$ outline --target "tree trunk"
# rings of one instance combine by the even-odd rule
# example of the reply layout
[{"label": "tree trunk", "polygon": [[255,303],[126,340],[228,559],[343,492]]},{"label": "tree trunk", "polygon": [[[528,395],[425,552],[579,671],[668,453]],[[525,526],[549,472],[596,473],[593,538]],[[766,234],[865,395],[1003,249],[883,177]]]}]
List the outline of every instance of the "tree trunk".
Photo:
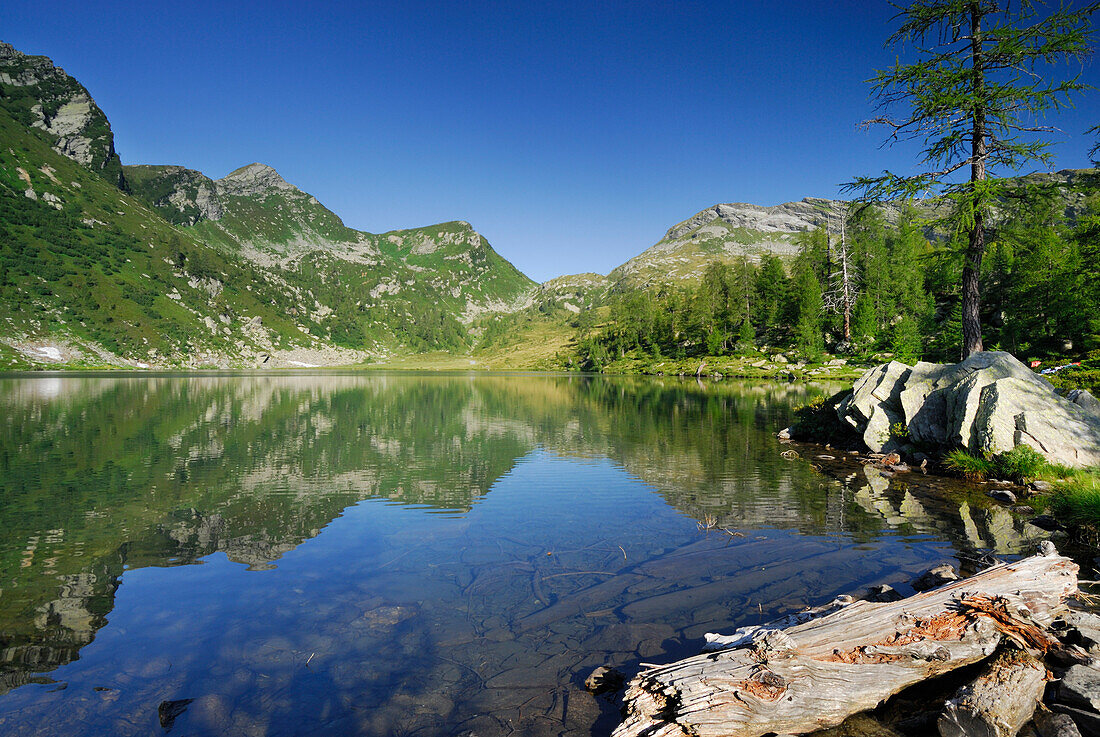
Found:
[{"label": "tree trunk", "polygon": [[980,2],[972,2],[970,6],[973,85],[973,95],[976,102],[973,121],[972,137],[971,190],[973,217],[970,230],[965,264],[962,276],[962,325],[963,343],[960,358],[965,359],[973,353],[983,351],[980,318],[980,270],[985,248],[985,218],[983,197],[977,194],[978,184],[986,179],[985,161],[987,157],[986,126],[983,104],[981,100],[984,86],[983,49],[981,26],[982,11]]},{"label": "tree trunk", "polygon": [[971,229],[965,264],[962,275],[962,332],[963,342],[960,359],[965,359],[973,353],[984,350],[981,331],[980,316],[980,286],[979,281],[982,258],[985,250],[984,217],[980,211],[974,211],[974,223]]},{"label": "tree trunk", "polygon": [[751,643],[734,649],[699,655],[665,666],[645,670],[632,680],[625,695],[624,720],[613,737],[757,737],[768,734],[803,733],[839,724],[850,715],[874,708],[883,700],[917,682],[988,657],[1004,637],[1045,648],[1053,642],[1044,629],[1065,609],[1064,600],[1077,590],[1077,565],[1056,553],[995,566],[975,576],[895,602],[878,604],[860,600],[820,619],[785,629],[761,629],[753,634]]}]

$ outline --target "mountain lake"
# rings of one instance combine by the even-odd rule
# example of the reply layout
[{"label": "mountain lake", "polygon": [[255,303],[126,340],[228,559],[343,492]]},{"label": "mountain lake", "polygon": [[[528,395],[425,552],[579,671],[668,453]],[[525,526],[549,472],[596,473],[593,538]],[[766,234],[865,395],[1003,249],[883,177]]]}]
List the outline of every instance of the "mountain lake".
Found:
[{"label": "mountain lake", "polygon": [[793,408],[839,386],[570,375],[307,373],[10,375],[0,378],[4,422],[0,429],[0,735],[608,735],[619,721],[615,702],[586,692],[583,680],[599,665],[627,672],[698,653],[705,634],[763,622],[881,583],[897,584],[942,561],[966,565],[988,550],[1007,557],[1023,553],[1035,530],[975,490],[939,489],[915,473],[888,479],[852,462],[837,471],[823,448],[784,456],[775,432],[789,424]]}]

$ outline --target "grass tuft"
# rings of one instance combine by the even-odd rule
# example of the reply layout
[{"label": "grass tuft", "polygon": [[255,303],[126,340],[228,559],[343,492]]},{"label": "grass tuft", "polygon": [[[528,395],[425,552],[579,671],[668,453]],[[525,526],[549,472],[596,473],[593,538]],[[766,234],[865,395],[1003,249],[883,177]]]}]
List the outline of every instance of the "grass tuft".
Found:
[{"label": "grass tuft", "polygon": [[991,478],[1007,479],[1021,484],[1025,484],[1045,476],[1062,476],[1067,469],[1057,466],[1053,466],[1038,452],[1029,446],[1021,445],[1008,452],[994,455],[973,455],[961,449],[952,450],[944,458],[943,463],[948,470],[970,481],[981,481]]},{"label": "grass tuft", "polygon": [[1068,478],[1056,483],[1050,507],[1053,514],[1068,524],[1095,528],[1100,527],[1100,471],[1074,471]]},{"label": "grass tuft", "polygon": [[944,466],[950,471],[961,476],[965,479],[971,481],[981,481],[986,479],[994,473],[995,467],[992,459],[981,456],[972,455],[960,449],[956,449],[949,452],[943,459]]}]

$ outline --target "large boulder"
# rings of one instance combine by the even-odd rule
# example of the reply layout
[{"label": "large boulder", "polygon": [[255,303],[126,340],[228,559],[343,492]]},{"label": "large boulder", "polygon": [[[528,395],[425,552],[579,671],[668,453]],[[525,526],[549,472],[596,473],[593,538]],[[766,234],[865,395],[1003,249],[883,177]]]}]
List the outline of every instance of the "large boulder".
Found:
[{"label": "large boulder", "polygon": [[892,436],[891,428],[903,420],[900,396],[912,368],[895,360],[869,370],[862,375],[854,385],[852,394],[844,399],[838,407],[840,417],[863,435],[865,444],[874,452],[888,452],[898,449],[898,440]]},{"label": "large boulder", "polygon": [[1050,461],[1076,467],[1100,465],[1100,410],[1091,396],[1073,395],[1074,402],[1057,394],[1053,386],[1007,352],[977,352],[958,364],[936,364],[921,362],[911,367],[896,361],[869,369],[854,385],[853,392],[838,405],[839,417],[863,435],[864,443],[875,453],[903,449],[907,444],[928,449],[962,448],[972,453],[1003,453],[1025,443],[1041,453]]}]

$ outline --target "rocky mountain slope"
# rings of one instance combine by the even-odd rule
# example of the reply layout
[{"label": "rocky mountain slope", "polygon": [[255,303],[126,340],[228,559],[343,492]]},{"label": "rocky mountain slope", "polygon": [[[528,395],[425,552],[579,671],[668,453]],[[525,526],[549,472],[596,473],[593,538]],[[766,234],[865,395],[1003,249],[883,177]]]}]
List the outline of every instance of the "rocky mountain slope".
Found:
[{"label": "rocky mountain slope", "polygon": [[[824,226],[833,236],[839,236],[841,223],[850,202],[842,200],[815,198],[805,198],[797,202],[790,202],[770,207],[744,203],[717,204],[670,228],[660,241],[609,273],[609,284],[639,286],[663,282],[692,281],[699,279],[707,263],[715,258],[726,259],[745,257],[755,262],[766,252],[785,258],[793,257],[798,251],[797,234]],[[1083,209],[1085,196],[1080,185],[1085,170],[1064,170],[1056,173],[1038,173],[1019,178],[1022,184],[1055,186],[1067,217],[1072,221]],[[896,223],[902,211],[901,203],[888,203],[879,206],[886,223]],[[917,201],[912,203],[923,216],[935,216],[935,208],[926,202]]]},{"label": "rocky mountain slope", "polygon": [[[813,198],[769,207],[740,203],[716,204],[673,226],[657,243],[607,274],[565,275],[538,286],[496,252],[469,223],[457,221],[373,235],[350,228],[336,214],[263,163],[248,164],[219,179],[178,165],[122,165],[115,150],[110,124],[85,87],[43,56],[28,56],[0,42],[0,267],[0,368],[50,364],[158,366],[304,366],[365,361],[384,356],[442,350],[460,353],[499,342],[548,341],[544,323],[558,326],[562,344],[576,319],[596,320],[594,310],[616,291],[665,283],[694,283],[712,260],[758,259],[766,252],[792,258],[799,234],[821,226],[836,234],[847,202]],[[1025,177],[1025,181],[1058,185],[1069,217],[1082,211],[1081,171]],[[900,209],[886,206],[886,221],[896,220]]]},{"label": "rocky mountain slope", "polygon": [[[511,310],[533,290],[535,284],[499,255],[469,223],[459,221],[376,234],[354,230],[312,196],[284,180],[272,167],[253,162],[217,180],[181,167],[128,166],[123,169],[134,193],[201,241],[240,256],[262,268],[272,269],[316,298],[328,292],[318,310],[338,321],[341,325],[352,319],[366,333],[384,333],[385,324],[424,318],[419,308],[440,310],[430,321],[444,321],[443,342],[437,347],[458,347],[466,325],[483,312]],[[434,347],[427,333],[422,334],[413,348]],[[380,310],[382,320],[374,320],[371,313]]]},{"label": "rocky mountain slope", "polygon": [[113,183],[123,185],[120,160],[114,149],[113,135],[108,120],[83,86],[45,56],[28,56],[0,41],[0,103],[18,122],[42,132],[55,151],[100,174]]},{"label": "rocky mountain slope", "polygon": [[235,366],[316,365],[355,362],[394,352],[464,348],[472,342],[470,321],[487,311],[512,308],[524,301],[536,285],[503,258],[465,221],[375,235],[351,229],[313,197],[288,183],[272,168],[255,162],[216,180],[181,166],[121,166],[108,121],[84,87],[45,57],[27,56],[5,44],[0,46],[0,165],[0,232],[5,244],[0,261],[0,367],[39,364],[163,366]]}]

